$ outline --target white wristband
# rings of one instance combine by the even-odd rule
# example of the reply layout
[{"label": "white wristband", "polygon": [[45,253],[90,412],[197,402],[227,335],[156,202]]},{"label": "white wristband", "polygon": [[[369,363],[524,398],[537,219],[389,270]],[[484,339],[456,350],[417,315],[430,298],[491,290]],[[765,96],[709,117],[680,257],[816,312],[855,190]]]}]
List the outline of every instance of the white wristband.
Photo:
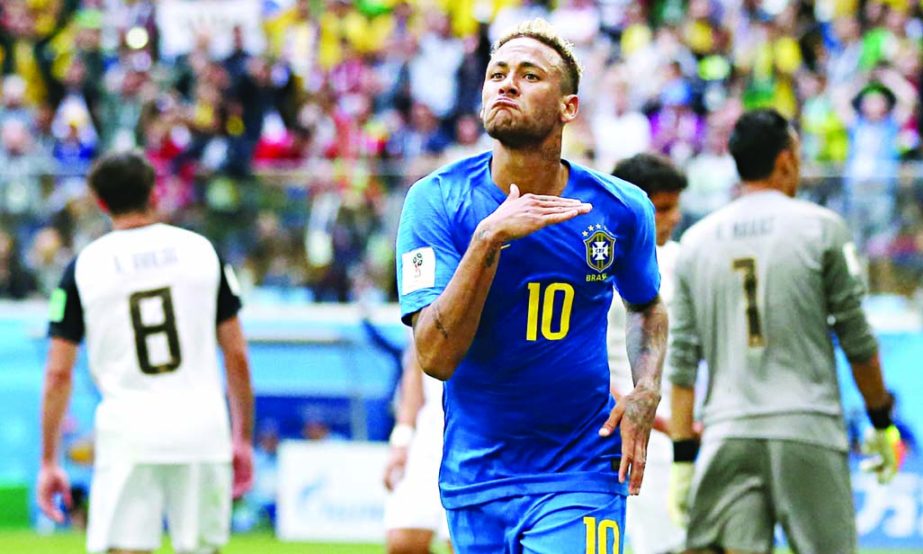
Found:
[{"label": "white wristband", "polygon": [[404,448],[409,446],[413,438],[415,430],[413,426],[403,423],[397,423],[394,427],[390,435],[389,442],[391,446]]}]

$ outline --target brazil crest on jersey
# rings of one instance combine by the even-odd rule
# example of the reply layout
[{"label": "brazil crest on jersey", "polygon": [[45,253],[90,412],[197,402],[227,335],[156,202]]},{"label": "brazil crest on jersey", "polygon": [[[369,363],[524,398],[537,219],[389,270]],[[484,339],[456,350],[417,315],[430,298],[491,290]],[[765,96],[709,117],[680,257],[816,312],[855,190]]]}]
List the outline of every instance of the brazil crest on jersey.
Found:
[{"label": "brazil crest on jersey", "polygon": [[[446,508],[464,507],[514,495],[569,491],[626,493],[626,486],[617,482],[620,437],[600,438],[597,433],[612,409],[606,347],[607,315],[614,285],[628,303],[645,304],[657,297],[660,277],[656,261],[653,207],[640,188],[570,162],[570,176],[562,196],[592,203],[593,211],[504,245],[476,335],[468,352],[445,385],[444,404],[446,414],[445,445],[439,484]],[[490,151],[446,166],[415,184],[406,197],[397,240],[397,274],[403,322],[409,323],[412,315],[434,301],[446,288],[468,246],[476,226],[505,200],[505,194],[493,183],[490,173]]]}]

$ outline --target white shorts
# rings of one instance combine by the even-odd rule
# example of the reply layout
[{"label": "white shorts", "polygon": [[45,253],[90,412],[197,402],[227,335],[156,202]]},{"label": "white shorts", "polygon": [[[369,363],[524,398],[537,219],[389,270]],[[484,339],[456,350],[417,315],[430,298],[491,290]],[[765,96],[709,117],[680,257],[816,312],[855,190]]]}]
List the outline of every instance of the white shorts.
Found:
[{"label": "white shorts", "polygon": [[87,550],[92,553],[105,552],[113,548],[136,550],[157,550],[161,547],[164,518],[167,523],[174,551],[182,553],[212,553],[228,541],[230,528],[232,473],[231,464],[227,462],[214,463],[166,464],[113,464],[95,468],[90,493],[87,538]]},{"label": "white shorts", "polygon": [[408,450],[408,459],[403,477],[386,499],[384,511],[384,522],[386,530],[403,529],[413,529],[432,530],[438,538],[449,539],[446,514],[439,497],[438,479],[442,450],[442,432],[431,433],[418,432]]}]

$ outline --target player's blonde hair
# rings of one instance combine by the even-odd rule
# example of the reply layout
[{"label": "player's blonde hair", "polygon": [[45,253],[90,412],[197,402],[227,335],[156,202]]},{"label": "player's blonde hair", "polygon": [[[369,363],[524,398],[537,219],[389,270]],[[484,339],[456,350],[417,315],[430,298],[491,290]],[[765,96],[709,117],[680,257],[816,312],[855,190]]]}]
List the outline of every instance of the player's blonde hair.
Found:
[{"label": "player's blonde hair", "polygon": [[560,36],[549,22],[541,18],[536,18],[521,23],[503,34],[494,44],[491,51],[491,56],[507,42],[519,38],[530,38],[538,41],[555,50],[562,59],[564,67],[562,86],[563,90],[566,94],[577,94],[582,69],[573,51],[573,44]]}]

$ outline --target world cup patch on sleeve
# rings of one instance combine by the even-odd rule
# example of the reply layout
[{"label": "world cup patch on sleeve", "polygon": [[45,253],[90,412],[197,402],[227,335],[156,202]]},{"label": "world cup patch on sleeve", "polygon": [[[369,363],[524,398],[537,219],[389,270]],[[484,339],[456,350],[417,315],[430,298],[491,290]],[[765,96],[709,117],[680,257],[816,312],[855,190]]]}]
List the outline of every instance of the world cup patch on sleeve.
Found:
[{"label": "world cup patch on sleeve", "polygon": [[50,297],[48,306],[49,310],[49,319],[51,322],[58,323],[63,321],[66,309],[67,297],[66,291],[61,288],[56,288],[52,293]]},{"label": "world cup patch on sleeve", "polygon": [[402,254],[402,265],[401,294],[405,295],[420,289],[430,288],[435,286],[435,269],[436,261],[434,251],[432,247],[423,247]]}]

